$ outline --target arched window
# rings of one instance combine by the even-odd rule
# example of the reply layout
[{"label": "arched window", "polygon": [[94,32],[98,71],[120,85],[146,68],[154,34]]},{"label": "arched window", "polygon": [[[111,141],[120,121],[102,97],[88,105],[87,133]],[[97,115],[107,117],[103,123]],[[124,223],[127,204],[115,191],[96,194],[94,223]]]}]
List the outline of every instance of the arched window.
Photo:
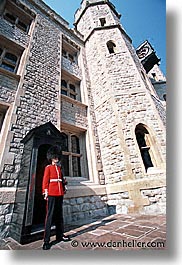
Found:
[{"label": "arched window", "polygon": [[65,80],[61,80],[61,86],[65,88],[67,88],[67,82]]},{"label": "arched window", "polygon": [[62,151],[68,151],[68,137],[65,133],[61,133],[61,145]]},{"label": "arched window", "polygon": [[14,72],[16,71],[16,67],[18,62],[18,57],[15,55],[9,52],[8,53],[4,47],[4,53],[3,54],[3,50],[1,47],[0,49],[0,67],[1,67],[9,71]]},{"label": "arched window", "polygon": [[68,94],[67,83],[65,80],[61,80],[61,94],[66,95]]},{"label": "arched window", "polygon": [[146,128],[145,128],[143,124],[138,124],[136,127],[135,131],[137,142],[140,150],[141,156],[147,173],[147,169],[154,166],[152,162],[152,160],[150,154],[150,148],[149,143],[147,138],[149,137],[149,133]]},{"label": "arched window", "polygon": [[77,136],[73,135],[71,137],[71,144],[72,160],[72,173],[74,177],[78,177],[81,176],[81,172],[80,159],[80,151],[79,138]]},{"label": "arched window", "polygon": [[111,54],[116,52],[116,44],[112,41],[108,41],[107,43],[107,47],[109,51],[110,55]]},{"label": "arched window", "polygon": [[69,85],[70,91],[70,97],[76,100],[76,89],[75,85],[71,84]]},{"label": "arched window", "polygon": [[76,153],[79,154],[80,153],[79,138],[77,136],[73,135],[72,134],[71,139],[72,153]]},{"label": "arched window", "polygon": [[5,57],[3,57],[14,65],[16,65],[17,59],[18,59],[16,55],[12,54],[13,53],[6,52]]},{"label": "arched window", "polygon": [[79,137],[72,135],[63,133],[61,134],[62,140],[62,145],[61,143],[62,151],[62,160],[63,174],[66,176],[77,177],[81,177],[81,163],[80,158],[81,160],[80,148],[80,144]]}]

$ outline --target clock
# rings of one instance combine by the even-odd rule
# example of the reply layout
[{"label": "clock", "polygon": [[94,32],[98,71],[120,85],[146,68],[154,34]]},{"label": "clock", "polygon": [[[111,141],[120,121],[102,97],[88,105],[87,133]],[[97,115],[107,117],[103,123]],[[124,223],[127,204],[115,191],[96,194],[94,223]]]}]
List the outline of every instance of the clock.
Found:
[{"label": "clock", "polygon": [[148,54],[150,49],[148,48],[150,47],[145,46],[143,47],[137,51],[137,56],[138,54],[139,59],[141,59],[145,58]]},{"label": "clock", "polygon": [[144,59],[154,52],[154,50],[148,41],[146,41],[136,49],[136,52],[140,60],[143,60]]}]

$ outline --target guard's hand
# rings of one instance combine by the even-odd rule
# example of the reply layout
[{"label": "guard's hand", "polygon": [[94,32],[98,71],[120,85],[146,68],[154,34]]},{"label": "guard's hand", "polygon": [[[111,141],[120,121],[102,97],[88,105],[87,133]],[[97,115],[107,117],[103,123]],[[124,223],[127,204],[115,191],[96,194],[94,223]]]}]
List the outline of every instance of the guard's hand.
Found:
[{"label": "guard's hand", "polygon": [[66,185],[64,187],[64,194],[66,194],[68,189]]},{"label": "guard's hand", "polygon": [[44,196],[44,200],[47,200],[48,198],[48,193],[46,192],[42,195]]},{"label": "guard's hand", "polygon": [[63,178],[63,184],[65,185],[69,184],[68,183],[66,178]]}]

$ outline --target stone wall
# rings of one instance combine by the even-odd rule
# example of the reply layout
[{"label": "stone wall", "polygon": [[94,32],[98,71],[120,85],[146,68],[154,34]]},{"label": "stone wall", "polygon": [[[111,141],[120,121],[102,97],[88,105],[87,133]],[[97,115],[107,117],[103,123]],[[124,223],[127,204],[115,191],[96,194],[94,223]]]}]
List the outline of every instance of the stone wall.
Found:
[{"label": "stone wall", "polygon": [[86,130],[88,125],[87,118],[87,106],[83,104],[80,102],[76,102],[73,100],[67,97],[62,96],[61,113],[61,122],[65,123],[78,127],[82,128]]},{"label": "stone wall", "polygon": [[77,64],[75,63],[71,63],[70,60],[66,59],[67,58],[62,57],[62,69],[63,69],[70,73],[71,75],[76,76],[76,78],[81,80],[82,76],[81,78],[81,71]]},{"label": "stone wall", "polygon": [[109,194],[107,197],[108,197],[108,206],[113,208],[113,212],[116,212],[118,214],[128,214],[130,210],[131,207],[134,207],[134,203],[130,198],[129,193],[127,190],[126,192],[122,192],[113,194]]},{"label": "stone wall", "polygon": [[[11,188],[11,192],[15,195],[16,188],[19,182],[19,177],[21,166],[22,157],[24,145],[20,142],[26,134],[32,129],[49,121],[56,125],[59,121],[60,113],[60,108],[59,104],[60,100],[60,86],[61,60],[61,33],[54,24],[42,15],[38,14],[34,22],[35,23],[31,37],[23,33],[21,35],[17,28],[17,32],[12,31],[12,27],[4,21],[0,23],[1,34],[14,41],[19,45],[26,48],[26,56],[25,60],[26,64],[21,66],[23,75],[21,77],[19,88],[12,83],[12,87],[3,88],[1,95],[6,103],[10,103],[14,102],[13,117],[12,115],[10,130],[8,133],[9,136],[7,140],[1,167],[1,191],[5,187]],[[14,202],[7,204],[3,204],[1,211],[2,217],[1,235],[3,236],[9,229],[9,220],[14,210],[13,222],[11,223],[14,233],[17,229],[17,234],[21,233],[23,216],[16,217],[20,211],[22,212],[25,206],[25,196],[19,205],[18,201],[15,208],[13,207]],[[27,174],[21,185],[24,190],[24,197],[26,192],[29,175]],[[6,85],[11,86],[10,82]],[[2,196],[6,196],[4,192]],[[34,6],[34,11],[36,10]]]},{"label": "stone wall", "polygon": [[[90,4],[92,5],[98,2],[96,9],[95,6],[91,6],[86,10],[86,14],[83,18],[82,16],[82,22],[85,22],[83,23],[79,23],[78,28],[77,28],[79,32],[81,32],[86,38],[89,33],[89,30],[95,27],[100,26],[100,23],[99,18],[106,18],[107,24],[105,25],[111,25],[115,23],[113,22],[117,22],[119,25],[120,21],[119,19],[120,15],[116,15],[116,12],[114,12],[115,8],[113,4],[111,2],[107,1],[93,0],[88,0],[90,1],[83,0],[80,7],[76,12],[75,15],[75,22],[77,22],[85,8]],[[86,18],[87,16],[88,20]],[[111,8],[112,6],[112,10]]]},{"label": "stone wall", "polygon": [[165,81],[159,81],[159,82],[152,80],[153,85],[156,91],[159,98],[165,106],[166,103],[164,99],[164,95],[165,95],[167,94],[166,83]]},{"label": "stone wall", "polygon": [[23,47],[27,47],[29,43],[30,37],[29,35],[28,35],[24,32],[18,28],[16,28],[12,27],[12,24],[2,18],[0,18],[0,35],[4,36],[8,39],[14,42]]},{"label": "stone wall", "polygon": [[66,225],[74,225],[74,223],[78,221],[83,222],[85,222],[93,218],[99,218],[108,215],[107,197],[105,196],[98,196],[94,195],[92,196],[87,196],[74,198],[66,199],[64,200],[64,204],[63,208],[64,212],[64,220]]},{"label": "stone wall", "polygon": [[[16,78],[16,75],[15,77],[6,75],[6,74],[0,72],[0,100],[5,101],[7,103],[13,102],[15,98],[15,94],[19,83],[19,78]],[[11,98],[12,97],[14,98]]]},{"label": "stone wall", "polygon": [[[135,131],[135,126],[140,123],[145,124],[153,132],[158,132],[157,134],[152,133],[161,148],[157,152],[157,156],[162,158],[164,164],[165,144],[165,136],[163,132],[164,128],[161,124],[157,110],[150,94],[142,80],[141,75],[126,44],[125,38],[118,29],[106,29],[94,33],[86,44],[86,49],[89,72],[91,80],[91,89],[94,100],[94,106],[99,135],[101,142],[102,161],[104,166],[104,172],[107,177],[107,183],[117,182],[122,180],[124,176],[134,174],[134,178],[142,177],[144,172],[141,166],[141,158],[136,140]],[[114,40],[116,44],[116,53],[112,54],[108,54],[108,50],[106,44],[108,40]],[[161,167],[160,161],[157,166]],[[112,174],[108,171],[109,167]],[[109,156],[112,159],[108,160]],[[114,161],[114,167],[112,163]]]},{"label": "stone wall", "polygon": [[152,96],[152,98],[155,104],[156,108],[158,111],[160,117],[164,125],[166,126],[166,111],[164,105],[159,98]]},{"label": "stone wall", "polygon": [[146,189],[142,189],[141,192],[142,196],[149,199],[149,205],[143,207],[142,213],[145,214],[166,214],[166,187],[159,187],[161,188]]},{"label": "stone wall", "polygon": [[4,238],[8,236],[11,223],[12,219],[12,214],[14,206],[15,194],[15,190],[7,188],[1,188],[0,191],[0,238]]},{"label": "stone wall", "polygon": [[[33,36],[33,40],[30,46],[30,50],[29,59],[26,65],[26,69],[23,84],[21,88],[21,95],[19,95],[19,99],[15,101],[16,107],[16,121],[11,123],[13,138],[10,144],[10,150],[14,155],[14,160],[11,165],[12,169],[11,170],[13,176],[13,171],[17,178],[18,167],[20,167],[21,157],[21,150],[22,146],[20,143],[21,139],[33,128],[41,124],[51,121],[56,125],[59,113],[57,104],[59,95],[59,91],[60,47],[61,44],[60,39],[60,32],[46,20],[38,15],[37,22]],[[3,175],[7,172],[7,165],[4,166]]]}]

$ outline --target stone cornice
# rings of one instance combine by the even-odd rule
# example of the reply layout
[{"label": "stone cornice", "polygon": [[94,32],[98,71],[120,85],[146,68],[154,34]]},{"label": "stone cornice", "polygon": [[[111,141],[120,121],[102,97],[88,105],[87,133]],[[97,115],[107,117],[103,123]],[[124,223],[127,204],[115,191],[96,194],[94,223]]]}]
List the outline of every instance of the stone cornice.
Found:
[{"label": "stone cornice", "polygon": [[125,37],[132,43],[132,40],[131,39],[123,29],[120,24],[116,24],[114,25],[110,25],[102,27],[97,27],[93,29],[87,37],[84,42],[86,43],[88,40],[92,35],[95,31],[105,30],[109,29],[118,28]]}]

